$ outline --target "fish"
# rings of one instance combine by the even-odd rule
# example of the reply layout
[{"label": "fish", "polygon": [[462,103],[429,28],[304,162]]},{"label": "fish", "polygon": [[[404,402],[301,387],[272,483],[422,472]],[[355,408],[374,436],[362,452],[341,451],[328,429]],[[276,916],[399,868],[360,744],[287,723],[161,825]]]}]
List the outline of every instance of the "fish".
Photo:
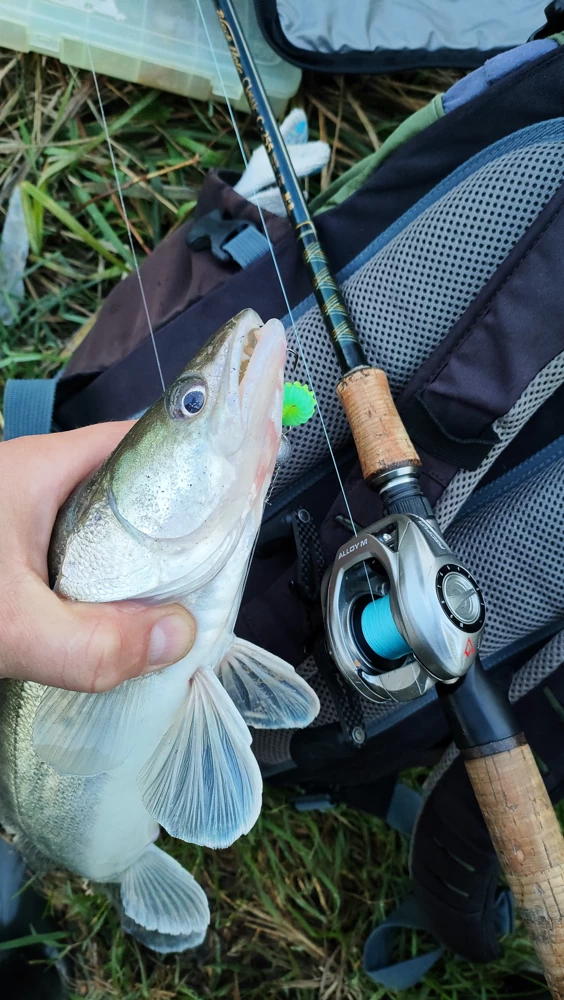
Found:
[{"label": "fish", "polygon": [[291,665],[233,633],[280,443],[286,338],[282,324],[276,318],[264,324],[257,313],[247,308],[224,325],[133,427],[99,469],[79,486],[60,509],[53,531],[48,558],[51,587],[65,600],[96,602],[135,600],[148,604],[180,603],[195,617],[197,631],[193,648],[179,663],[125,682],[105,693],[83,693],[12,680],[0,681],[0,820],[34,872],[65,869],[102,886],[114,902],[125,930],[153,950],[164,953],[194,948],[203,941],[211,917],[207,897],[192,875],[155,843],[161,829],[185,842],[216,848],[225,848],[253,827],[261,809],[262,783],[249,728],[300,728],[309,725],[320,709],[317,696]]}]

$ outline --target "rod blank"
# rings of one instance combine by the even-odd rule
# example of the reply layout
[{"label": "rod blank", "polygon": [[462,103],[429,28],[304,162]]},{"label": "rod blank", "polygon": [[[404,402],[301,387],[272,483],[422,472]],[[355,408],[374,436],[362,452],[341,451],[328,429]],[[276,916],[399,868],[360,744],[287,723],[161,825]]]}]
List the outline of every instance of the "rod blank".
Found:
[{"label": "rod blank", "polygon": [[286,210],[300,243],[305,264],[309,273],[315,295],[331,338],[337,359],[343,373],[360,366],[369,366],[360,343],[339,286],[332,273],[324,250],[320,243],[316,228],[309,212],[293,167],[256,67],[234,9],[231,0],[214,0],[219,20],[264,145],[285,203]]}]

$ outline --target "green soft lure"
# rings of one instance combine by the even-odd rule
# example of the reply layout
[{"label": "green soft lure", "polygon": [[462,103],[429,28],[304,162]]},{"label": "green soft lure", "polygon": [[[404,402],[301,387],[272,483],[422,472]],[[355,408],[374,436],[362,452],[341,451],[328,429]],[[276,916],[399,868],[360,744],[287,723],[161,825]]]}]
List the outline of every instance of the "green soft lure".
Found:
[{"label": "green soft lure", "polygon": [[284,388],[282,416],[282,425],[285,427],[294,427],[302,425],[312,417],[316,407],[316,401],[313,393],[306,384],[303,385],[296,381],[292,383],[286,382]]}]

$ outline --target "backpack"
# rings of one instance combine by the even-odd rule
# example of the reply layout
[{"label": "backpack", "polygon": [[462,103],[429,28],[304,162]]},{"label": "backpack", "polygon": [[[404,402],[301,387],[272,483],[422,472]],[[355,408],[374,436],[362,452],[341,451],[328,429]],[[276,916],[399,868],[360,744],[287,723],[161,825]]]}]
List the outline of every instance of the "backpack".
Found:
[{"label": "backpack", "polygon": [[[312,203],[317,225],[371,363],[385,369],[401,415],[423,461],[422,484],[447,539],[481,583],[489,610],[482,651],[484,664],[515,704],[554,802],[562,798],[564,775],[564,576],[562,572],[564,509],[564,288],[561,265],[564,242],[564,36],[554,34],[493,58],[402,124],[378,151],[351,169]],[[312,421],[292,432],[292,458],[276,478],[237,622],[237,634],[294,663],[321,697],[321,714],[305,732],[255,732],[253,745],[266,779],[279,786],[301,787],[297,808],[326,808],[341,801],[384,817],[412,836],[410,865],[415,897],[366,943],[365,966],[375,980],[395,989],[417,981],[439,950],[397,970],[390,968],[391,937],[395,926],[424,926],[468,961],[488,961],[500,955],[498,936],[511,925],[511,898],[497,889],[497,859],[434,693],[404,704],[367,702],[343,684],[321,643],[320,591],[325,569],[351,529],[319,423]],[[211,171],[203,185],[194,219],[164,240],[143,265],[143,281],[165,379],[170,381],[221,323],[246,306],[291,325],[256,207],[233,190],[238,174]],[[135,416],[158,398],[160,387],[135,276],[114,288],[91,331],[57,380],[7,384],[4,407],[6,437]],[[339,372],[288,221],[267,213],[266,224],[339,467],[354,521],[364,527],[379,519],[378,499],[364,484],[335,390]],[[434,768],[421,799],[396,781],[401,770],[420,765]],[[287,375],[307,382],[300,358],[290,356]]]},{"label": "backpack", "polygon": [[471,4],[453,4],[447,0],[435,0],[431,3],[415,6],[407,0],[386,0],[376,5],[369,0],[358,0],[352,8],[334,0],[318,0],[305,5],[293,0],[259,0],[255,6],[259,24],[268,43],[285,60],[305,69],[341,74],[379,73],[430,66],[458,66],[471,69],[498,53],[517,45],[538,26],[539,4],[531,0],[516,5],[510,0],[476,0]]}]

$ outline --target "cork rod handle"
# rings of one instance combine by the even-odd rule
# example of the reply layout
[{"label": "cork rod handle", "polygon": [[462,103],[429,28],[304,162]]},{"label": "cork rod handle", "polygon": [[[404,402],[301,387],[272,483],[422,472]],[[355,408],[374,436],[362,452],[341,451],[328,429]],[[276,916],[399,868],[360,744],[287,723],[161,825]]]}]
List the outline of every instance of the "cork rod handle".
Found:
[{"label": "cork rod handle", "polygon": [[541,961],[548,985],[555,1000],[564,1000],[564,837],[530,748],[523,739],[522,744],[502,752],[464,760],[468,773],[502,867],[531,940]]},{"label": "cork rod handle", "polygon": [[342,378],[337,387],[337,393],[346,413],[356,445],[364,478],[367,482],[384,473],[406,465],[420,466],[421,462],[410,440],[393,401],[385,373],[380,369],[367,367],[354,370]]}]

